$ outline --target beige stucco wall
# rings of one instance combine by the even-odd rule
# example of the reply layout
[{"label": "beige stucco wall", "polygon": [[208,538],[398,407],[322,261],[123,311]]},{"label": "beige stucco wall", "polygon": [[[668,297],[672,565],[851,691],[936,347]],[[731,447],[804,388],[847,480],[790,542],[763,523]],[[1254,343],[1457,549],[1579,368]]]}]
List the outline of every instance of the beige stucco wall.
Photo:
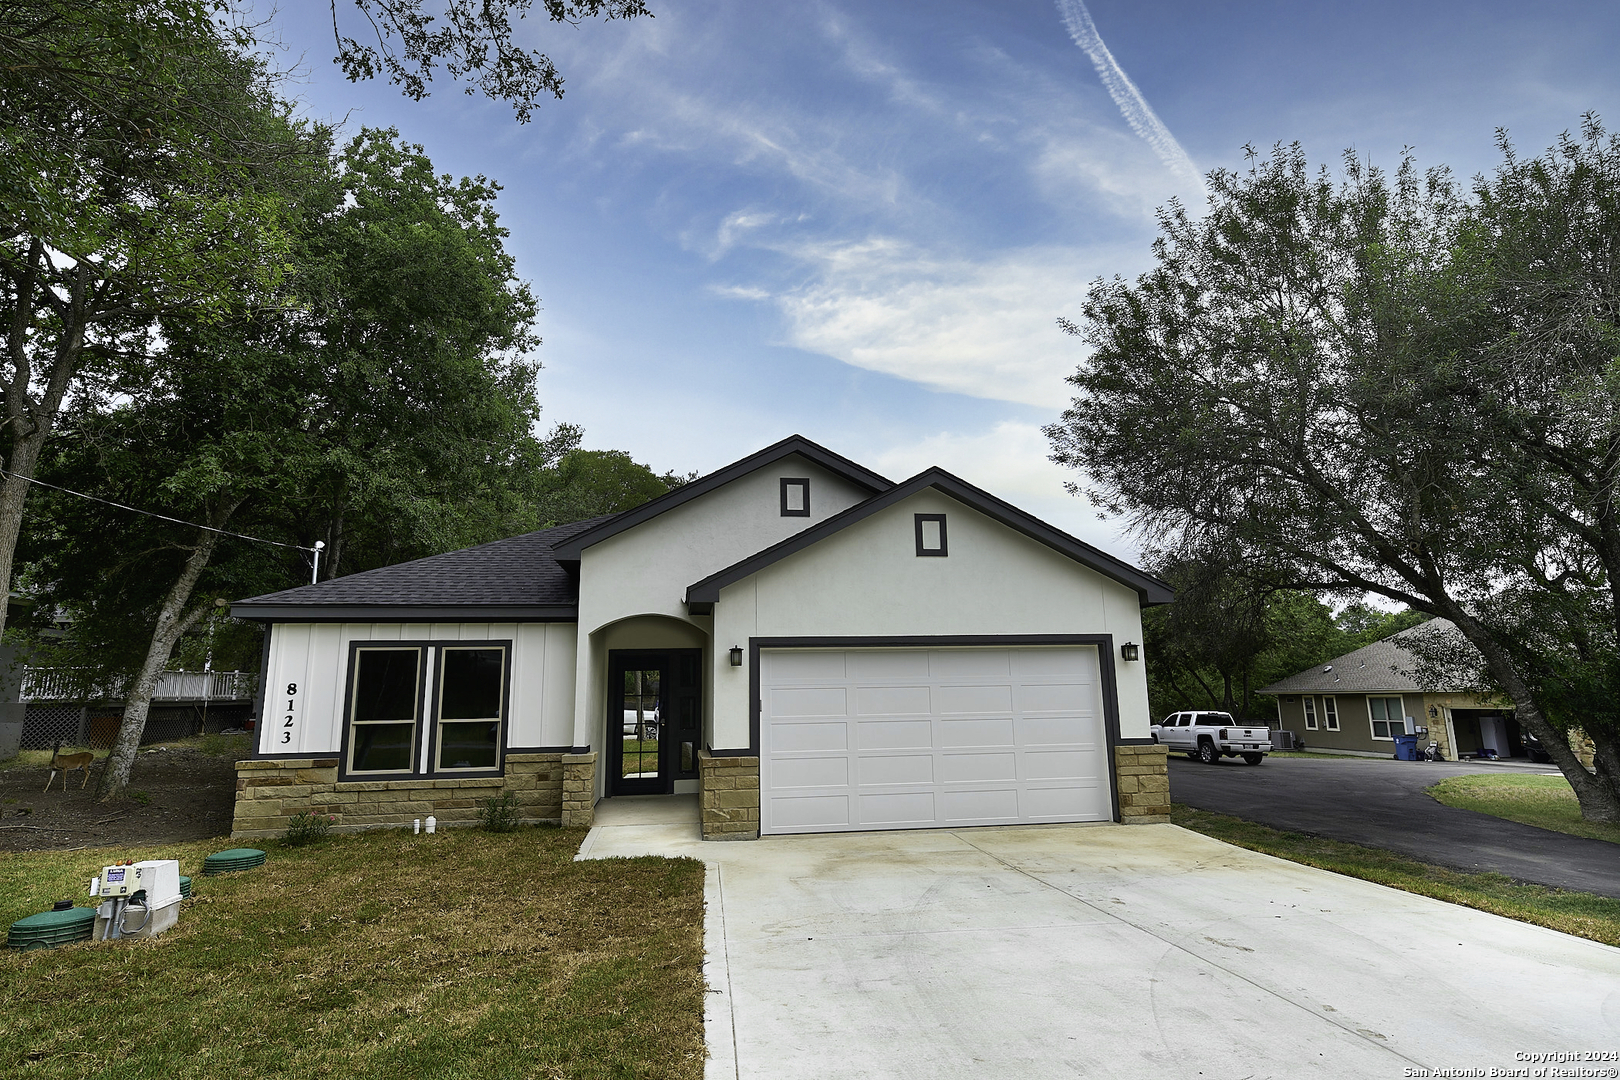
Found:
[{"label": "beige stucco wall", "polygon": [[[977,512],[942,493],[928,489],[724,589],[715,608],[712,744],[718,750],[749,746],[748,667],[732,668],[724,661],[728,649],[755,637],[1112,634],[1122,737],[1147,738],[1149,725],[1144,664],[1119,662],[1117,645],[1141,639],[1140,603],[1136,592]],[[940,513],[947,515],[947,558],[916,556],[913,514]]]},{"label": "beige stucco wall", "polygon": [[[507,745],[519,747],[572,746],[576,632],[573,623],[278,623],[271,626],[264,713],[258,728],[259,752],[269,754],[335,755],[341,746],[350,648],[352,642],[511,640]],[[300,690],[289,699],[284,690],[294,682]]]},{"label": "beige stucco wall", "polygon": [[[653,646],[609,644],[596,632],[631,616],[660,615],[686,622],[708,636],[710,619],[688,616],[684,603],[687,586],[830,517],[867,498],[869,493],[797,455],[790,455],[591,547],[582,555],[576,679],[584,689],[575,702],[573,745],[595,745],[601,741],[606,648]],[[781,515],[780,480],[786,477],[810,478],[810,517],[785,517]],[[709,680],[717,678],[716,665],[726,663],[723,647],[710,653]]]}]

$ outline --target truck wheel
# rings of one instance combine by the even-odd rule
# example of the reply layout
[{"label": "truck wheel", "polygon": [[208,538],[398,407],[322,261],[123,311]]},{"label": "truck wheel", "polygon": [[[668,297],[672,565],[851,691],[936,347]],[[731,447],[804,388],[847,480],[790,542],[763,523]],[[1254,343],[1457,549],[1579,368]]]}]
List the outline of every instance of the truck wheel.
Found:
[{"label": "truck wheel", "polygon": [[1258,765],[1264,760],[1264,753],[1243,753],[1242,757],[1246,764],[1253,766]]},{"label": "truck wheel", "polygon": [[1218,763],[1221,755],[1212,741],[1206,739],[1201,741],[1198,748],[1197,757],[1200,762],[1211,765]]}]

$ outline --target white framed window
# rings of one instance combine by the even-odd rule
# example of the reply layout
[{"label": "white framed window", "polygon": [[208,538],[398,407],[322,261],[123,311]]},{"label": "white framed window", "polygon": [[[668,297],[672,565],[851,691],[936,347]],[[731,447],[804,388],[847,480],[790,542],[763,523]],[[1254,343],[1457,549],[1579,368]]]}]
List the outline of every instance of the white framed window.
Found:
[{"label": "white framed window", "polygon": [[464,642],[358,643],[351,653],[347,722],[344,733],[343,771],[345,778],[387,778],[496,772],[502,765],[510,641],[468,641]]},{"label": "white framed window", "polygon": [[1401,697],[1368,697],[1368,706],[1372,735],[1375,740],[1393,740],[1395,736],[1405,734],[1405,726],[1403,705]]},{"label": "white framed window", "polygon": [[1336,698],[1326,695],[1323,699],[1323,722],[1325,730],[1336,731],[1341,730],[1336,706]]},{"label": "white framed window", "polygon": [[1306,730],[1318,730],[1316,702],[1314,697],[1307,696],[1303,698],[1304,721]]}]

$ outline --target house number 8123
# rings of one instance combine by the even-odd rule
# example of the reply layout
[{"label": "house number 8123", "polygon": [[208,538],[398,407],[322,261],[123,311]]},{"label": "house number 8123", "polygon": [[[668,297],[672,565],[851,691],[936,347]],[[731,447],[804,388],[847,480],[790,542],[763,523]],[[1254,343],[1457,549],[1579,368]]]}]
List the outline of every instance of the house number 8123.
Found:
[{"label": "house number 8123", "polygon": [[298,687],[296,683],[288,683],[286,690],[287,704],[285,710],[280,741],[283,744],[289,744],[292,740],[292,730],[294,726],[294,711],[295,698],[298,692]]}]

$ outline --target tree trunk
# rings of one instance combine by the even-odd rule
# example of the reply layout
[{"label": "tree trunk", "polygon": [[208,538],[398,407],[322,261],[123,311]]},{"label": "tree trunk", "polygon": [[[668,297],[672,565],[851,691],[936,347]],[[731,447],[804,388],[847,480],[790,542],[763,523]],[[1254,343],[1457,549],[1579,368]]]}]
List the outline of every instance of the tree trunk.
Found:
[{"label": "tree trunk", "polygon": [[[12,325],[8,330],[7,355],[11,370],[6,389],[6,423],[12,434],[12,452],[5,465],[9,475],[0,488],[0,588],[10,597],[16,546],[20,534],[26,497],[42,448],[51,431],[68,388],[77,371],[83,352],[85,329],[85,272],[81,264],[74,276],[74,284],[65,307],[59,312],[63,325],[43,392],[37,401],[31,396],[32,372],[27,339],[32,322],[34,278],[32,268],[44,250],[37,239],[30,244],[30,271],[20,283]],[[8,605],[0,602],[0,635],[4,632]]]},{"label": "tree trunk", "polygon": [[1511,660],[1482,626],[1454,603],[1447,603],[1443,612],[1482,655],[1492,677],[1514,703],[1518,722],[1536,736],[1573,789],[1585,820],[1600,823],[1620,823],[1620,793],[1613,784],[1616,773],[1594,774],[1583,765],[1570,746],[1568,738],[1546,719],[1533,694],[1520,678]]},{"label": "tree trunk", "polygon": [[185,610],[197,581],[208,563],[218,538],[218,533],[200,530],[198,540],[179,577],[171,587],[161,606],[151,642],[139,672],[126,698],[125,709],[112,750],[98,786],[97,798],[107,802],[121,795],[127,786],[133,762],[143,734],[156,684],[180,637],[208,611],[207,605]]}]

